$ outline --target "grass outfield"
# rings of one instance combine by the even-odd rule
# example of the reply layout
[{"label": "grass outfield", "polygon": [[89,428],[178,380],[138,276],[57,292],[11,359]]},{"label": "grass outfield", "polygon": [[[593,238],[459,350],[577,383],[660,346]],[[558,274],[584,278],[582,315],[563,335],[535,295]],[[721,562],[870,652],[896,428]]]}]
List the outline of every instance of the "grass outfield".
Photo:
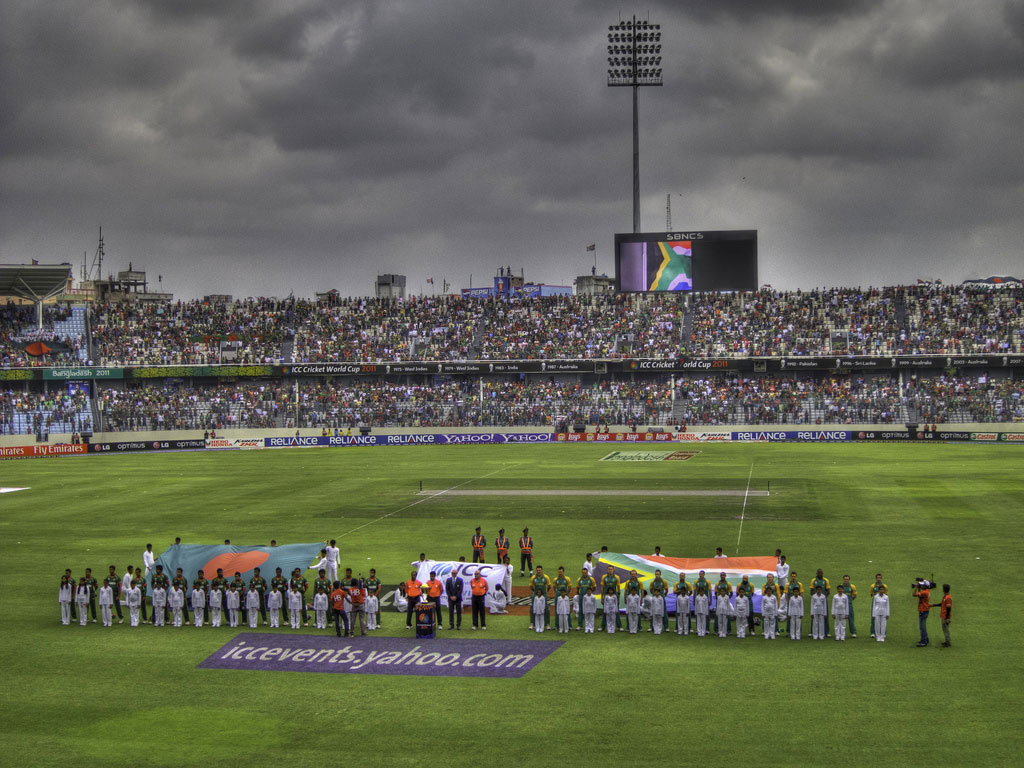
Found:
[{"label": "grass outfield", "polygon": [[[0,495],[0,584],[3,590],[3,764],[12,766],[385,765],[575,765],[581,763],[741,765],[1020,765],[1022,692],[1019,583],[1024,529],[1024,452],[1010,445],[708,444],[689,462],[599,463],[615,447],[591,445],[357,448],[100,456],[2,462],[2,486],[31,489]],[[525,524],[535,539],[536,563],[577,574],[585,551],[599,549],[648,554],[657,543],[668,556],[711,556],[716,545],[740,555],[770,555],[780,546],[806,586],[818,566],[836,583],[848,571],[861,592],[856,605],[860,638],[843,643],[810,641],[808,616],[802,642],[616,634],[543,636],[566,644],[519,680],[210,670],[195,667],[243,629],[60,626],[56,595],[61,571],[138,564],[146,541],[159,553],[179,535],[185,543],[286,543],[338,538],[344,567],[376,568],[387,585],[403,579],[420,551],[439,560],[466,554],[476,524],[492,541],[500,524],[514,541]],[[746,489],[772,489],[765,497],[417,496],[420,480],[424,489]],[[911,579],[931,575],[954,586],[953,648],[943,650],[937,610],[931,616],[932,647],[919,650]],[[867,587],[881,569],[892,595],[888,642],[869,640]],[[524,616],[490,618],[486,637],[531,640]],[[386,613],[385,634],[400,634],[401,616]]]}]

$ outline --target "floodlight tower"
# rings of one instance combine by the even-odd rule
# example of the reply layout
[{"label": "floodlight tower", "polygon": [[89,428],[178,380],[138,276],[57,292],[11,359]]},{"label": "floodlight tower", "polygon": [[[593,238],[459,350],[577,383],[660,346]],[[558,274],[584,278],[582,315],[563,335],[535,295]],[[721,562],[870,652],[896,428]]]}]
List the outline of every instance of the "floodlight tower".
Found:
[{"label": "floodlight tower", "polygon": [[644,20],[638,21],[635,15],[631,19],[608,27],[608,87],[633,87],[633,233],[640,232],[639,179],[638,88],[642,86],[662,86],[661,51],[661,40],[660,25]]}]

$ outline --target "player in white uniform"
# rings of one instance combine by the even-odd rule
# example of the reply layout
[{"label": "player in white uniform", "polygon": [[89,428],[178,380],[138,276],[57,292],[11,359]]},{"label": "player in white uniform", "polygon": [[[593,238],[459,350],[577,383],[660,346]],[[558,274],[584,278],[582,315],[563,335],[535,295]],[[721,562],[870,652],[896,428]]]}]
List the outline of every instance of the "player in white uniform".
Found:
[{"label": "player in white uniform", "polygon": [[790,630],[790,637],[794,640],[800,640],[801,636],[802,620],[804,613],[804,603],[802,595],[795,593],[788,597],[787,608]]},{"label": "player in white uniform", "polygon": [[750,599],[746,596],[745,592],[736,595],[734,607],[736,618],[737,638],[745,638],[747,634],[747,621],[750,611]]},{"label": "player in white uniform", "polygon": [[[315,627],[318,629],[325,629],[328,604],[328,598],[322,587],[320,588],[314,597],[313,602],[313,607],[315,615]],[[375,616],[373,612],[368,612],[369,623],[373,624],[375,620]],[[367,604],[370,600],[376,598],[367,598]]]},{"label": "player in white uniform", "polygon": [[154,626],[163,626],[165,622],[165,618],[167,599],[167,590],[162,587],[154,587],[151,597],[153,609],[153,622]]},{"label": "player in white uniform", "polygon": [[152,544],[146,544],[146,550],[143,554],[143,558],[145,570],[145,575],[149,575],[153,571],[155,564],[155,555],[152,550]]},{"label": "player in white uniform", "polygon": [[781,555],[779,558],[776,571],[776,581],[782,590],[788,582],[788,578],[790,571],[790,567],[786,561],[785,555]]},{"label": "player in white uniform", "polygon": [[731,604],[728,596],[716,596],[716,606],[715,610],[716,616],[716,624],[718,627],[718,635],[721,639],[727,637]]},{"label": "player in white uniform", "polygon": [[288,608],[291,628],[296,629],[300,628],[300,624],[302,604],[301,594],[293,587],[287,592]]},{"label": "player in white uniform", "polygon": [[210,613],[210,622],[212,627],[220,627],[223,603],[223,593],[222,589],[211,589],[208,598],[208,605]]},{"label": "player in white uniform", "polygon": [[872,601],[872,618],[874,623],[876,640],[883,643],[885,639],[887,620],[889,613],[889,599],[887,593],[880,591],[875,594]]},{"label": "player in white uniform", "polygon": [[100,607],[102,625],[108,627],[112,626],[112,616],[113,594],[111,587],[104,585],[99,589],[98,598],[98,603]]},{"label": "player in white uniform", "polygon": [[130,587],[126,595],[126,599],[129,610],[130,620],[130,626],[135,627],[139,626],[141,599],[141,589],[137,586]]},{"label": "player in white uniform", "polygon": [[247,613],[248,622],[250,628],[257,628],[260,611],[260,599],[258,591],[254,589],[250,589],[246,594],[245,601],[245,606]]},{"label": "player in white uniform", "polygon": [[627,623],[628,630],[630,634],[637,634],[640,623],[640,618],[642,607],[642,600],[634,587],[627,596],[625,601],[626,605]]},{"label": "player in white uniform", "polygon": [[556,614],[558,631],[561,633],[568,633],[569,629],[570,607],[571,607],[570,598],[564,594],[560,594],[556,600]]},{"label": "player in white uniform", "polygon": [[665,622],[665,599],[663,595],[651,595],[651,625],[655,635],[660,635],[663,630]]},{"label": "player in white uniform", "polygon": [[776,639],[778,600],[774,593],[770,593],[762,596],[762,613],[763,635],[765,639]]},{"label": "player in white uniform", "polygon": [[71,607],[74,589],[73,584],[66,576],[62,576],[61,584],[59,589],[58,598],[61,614],[61,623],[65,625],[70,625]]},{"label": "player in white uniform", "polygon": [[593,593],[593,588],[588,588],[586,593],[581,598],[581,607],[584,619],[584,633],[594,633],[595,620],[597,607],[597,600]]},{"label": "player in white uniform", "polygon": [[605,622],[608,634],[613,634],[615,631],[615,627],[618,620],[618,612],[619,608],[617,595],[613,594],[603,596],[603,609],[604,613],[607,618]]},{"label": "player in white uniform", "polygon": [[700,591],[694,596],[694,611],[696,618],[696,629],[698,637],[703,637],[707,635],[707,630],[709,611],[709,598],[706,592]]},{"label": "player in white uniform", "polygon": [[206,601],[206,594],[204,590],[197,587],[191,591],[191,603],[193,611],[194,627],[202,627],[204,623],[204,616]]},{"label": "player in white uniform", "polygon": [[168,597],[168,602],[172,617],[172,626],[177,627],[182,627],[183,610],[185,602],[185,593],[177,586],[172,586],[171,590]]},{"label": "player in white uniform", "polygon": [[825,617],[828,609],[827,602],[827,598],[820,587],[817,587],[811,597],[810,609],[812,624],[812,639],[817,640],[825,639]]},{"label": "player in white uniform", "polygon": [[233,583],[225,596],[225,606],[228,616],[229,627],[234,628],[238,626],[239,618],[239,610],[241,601],[241,597]]},{"label": "player in white uniform", "polygon": [[539,594],[533,598],[532,607],[532,612],[534,619],[534,627],[537,633],[543,633],[545,628],[544,614],[546,610],[546,597]]},{"label": "player in white uniform", "polygon": [[849,613],[849,598],[845,593],[842,585],[839,585],[837,593],[833,596],[831,610],[835,632],[835,640],[842,641],[846,639],[847,623],[846,621]]},{"label": "player in white uniform", "polygon": [[326,567],[327,578],[332,584],[337,578],[337,571],[340,560],[340,550],[336,545],[336,540],[331,539],[326,549],[327,562]]},{"label": "player in white uniform", "polygon": [[276,587],[269,593],[267,600],[267,606],[270,616],[270,628],[279,628],[279,622],[280,610],[282,606],[283,597]]}]

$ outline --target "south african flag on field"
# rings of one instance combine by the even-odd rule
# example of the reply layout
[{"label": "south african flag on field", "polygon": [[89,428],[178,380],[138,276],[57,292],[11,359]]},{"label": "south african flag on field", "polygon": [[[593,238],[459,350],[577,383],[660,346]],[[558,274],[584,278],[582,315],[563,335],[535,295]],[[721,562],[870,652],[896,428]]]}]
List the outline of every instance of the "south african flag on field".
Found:
[{"label": "south african flag on field", "polygon": [[752,604],[753,612],[760,612],[761,599],[760,590],[764,584],[768,573],[775,574],[777,562],[774,556],[729,557],[725,558],[689,558],[604,552],[595,554],[596,565],[595,576],[599,582],[604,574],[611,570],[624,585],[630,578],[630,571],[636,570],[638,579],[646,590],[654,578],[656,569],[660,569],[662,577],[667,586],[666,611],[675,612],[675,596],[672,590],[681,573],[685,573],[687,582],[692,586],[701,570],[705,570],[705,578],[713,585],[720,580],[722,572],[734,591],[745,574],[756,591]]}]

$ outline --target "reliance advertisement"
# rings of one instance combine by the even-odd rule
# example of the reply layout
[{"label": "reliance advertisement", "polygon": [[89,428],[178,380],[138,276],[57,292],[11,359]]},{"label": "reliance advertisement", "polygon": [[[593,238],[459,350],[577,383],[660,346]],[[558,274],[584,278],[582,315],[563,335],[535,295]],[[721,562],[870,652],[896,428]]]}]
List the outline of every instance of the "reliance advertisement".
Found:
[{"label": "reliance advertisement", "polygon": [[553,441],[553,434],[549,432],[535,433],[462,433],[456,434],[438,433],[387,435],[310,436],[276,437],[264,438],[264,447],[269,448],[298,447],[380,446],[403,445],[442,445],[495,443],[500,444],[523,443],[544,443]]}]

